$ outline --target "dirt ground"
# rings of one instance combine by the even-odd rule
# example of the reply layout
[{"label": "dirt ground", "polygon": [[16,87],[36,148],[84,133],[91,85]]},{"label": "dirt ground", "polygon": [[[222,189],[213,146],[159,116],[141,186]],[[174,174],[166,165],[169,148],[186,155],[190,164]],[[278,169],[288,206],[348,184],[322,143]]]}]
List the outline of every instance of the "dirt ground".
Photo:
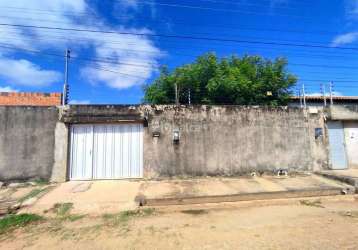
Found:
[{"label": "dirt ground", "polygon": [[264,202],[249,202],[201,205],[180,207],[157,208],[153,211],[148,209],[139,215],[134,214],[116,215],[110,214],[94,217],[79,217],[75,220],[57,219],[48,219],[42,222],[19,229],[4,235],[0,235],[0,249],[149,249],[291,249],[358,249],[358,202],[355,196],[344,196],[333,200],[328,198],[314,199],[301,199]]},{"label": "dirt ground", "polygon": [[141,196],[148,198],[162,198],[196,196],[203,196],[226,195],[252,193],[284,191],[335,188],[346,189],[348,186],[339,182],[328,179],[315,175],[303,175],[305,176],[282,177],[269,176],[249,178],[215,178],[179,179],[156,181],[107,180],[105,181],[78,181],[62,183],[58,185],[39,199],[35,204],[22,210],[21,212],[41,214],[52,207],[57,203],[73,203],[73,212],[83,214],[100,215],[104,213],[112,213],[129,210],[137,208],[136,197]]}]

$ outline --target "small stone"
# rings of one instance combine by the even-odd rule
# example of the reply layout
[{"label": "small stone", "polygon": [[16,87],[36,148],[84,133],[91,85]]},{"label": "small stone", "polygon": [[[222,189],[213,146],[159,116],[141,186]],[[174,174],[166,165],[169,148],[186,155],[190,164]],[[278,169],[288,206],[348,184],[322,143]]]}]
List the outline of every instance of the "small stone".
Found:
[{"label": "small stone", "polygon": [[1,189],[4,185],[4,183],[2,182],[0,182],[0,187]]},{"label": "small stone", "polygon": [[7,186],[10,188],[17,188],[26,186],[26,183],[11,183]]},{"label": "small stone", "polygon": [[77,185],[73,188],[72,188],[71,192],[72,190],[72,193],[75,193],[84,192],[90,189],[92,184],[91,182],[86,182],[88,183],[82,183]]},{"label": "small stone", "polygon": [[21,205],[21,207],[26,207],[31,206],[39,199],[35,197],[31,197],[33,198],[30,198],[24,201]]},{"label": "small stone", "polygon": [[12,205],[11,204],[10,210],[12,211],[17,210],[21,207],[21,203],[16,203]]}]

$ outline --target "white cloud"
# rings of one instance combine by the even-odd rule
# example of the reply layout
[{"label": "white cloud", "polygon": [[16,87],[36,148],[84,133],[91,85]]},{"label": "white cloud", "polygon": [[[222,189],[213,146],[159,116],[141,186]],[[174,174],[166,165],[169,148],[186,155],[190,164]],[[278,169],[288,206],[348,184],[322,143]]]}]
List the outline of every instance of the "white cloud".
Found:
[{"label": "white cloud", "polygon": [[14,85],[33,86],[45,86],[56,82],[61,79],[61,74],[55,71],[41,69],[39,66],[32,63],[26,60],[21,59],[19,60],[11,59],[0,57],[0,77],[4,79]]},{"label": "white cloud", "polygon": [[[40,50],[45,49],[55,49],[62,54],[66,47],[71,48],[73,53],[81,57],[81,52],[85,49],[92,49],[94,53],[93,58],[98,58],[113,62],[111,64],[99,62],[88,64],[81,71],[81,75],[91,82],[102,83],[112,88],[121,89],[141,84],[151,77],[157,68],[158,60],[163,54],[153,43],[148,37],[142,36],[133,36],[121,34],[107,34],[62,31],[52,31],[41,29],[23,29],[0,26],[0,43],[6,43],[23,48]],[[98,13],[93,14],[93,12],[85,0],[53,0],[49,1],[35,0],[28,0],[25,8],[22,0],[12,0],[10,5],[13,9],[0,8],[0,22],[5,23],[21,23],[30,25],[51,26],[56,26],[66,28],[109,30],[123,32],[150,33],[150,30],[140,29],[130,29],[123,27],[115,27],[108,25]],[[125,7],[135,9],[137,6],[137,0],[125,1]],[[10,50],[1,50],[2,56],[11,56]],[[28,70],[33,69],[37,74],[39,67],[33,64],[32,67],[27,67]],[[78,16],[82,14],[82,18],[73,18]],[[102,67],[107,71],[101,70],[97,69]],[[135,75],[140,77],[131,77],[128,75]],[[144,67],[134,66],[140,64]],[[43,74],[47,71],[41,70]],[[0,76],[4,74],[0,71]],[[120,72],[114,73],[109,71]]]},{"label": "white cloud", "polygon": [[1,87],[0,85],[0,92],[18,92],[18,90],[13,88],[9,86]]},{"label": "white cloud", "polygon": [[[344,34],[341,34],[336,36],[332,39],[331,46],[334,47],[351,44],[357,41],[358,41],[358,32],[354,31],[350,32],[348,32]],[[346,18],[348,21],[347,25],[349,24],[353,24],[356,20],[358,17],[358,0],[344,0]]]},{"label": "white cloud", "polygon": [[[112,34],[94,38],[92,39],[95,44],[95,52],[98,57],[104,58],[103,62],[95,62],[96,69],[90,66],[86,67],[82,70],[82,75],[92,82],[101,82],[112,88],[121,89],[128,88],[135,85],[141,85],[156,71],[159,65],[157,61],[163,54],[160,50],[156,48],[150,40],[142,37],[131,36],[118,34]],[[147,30],[139,30],[133,32],[145,33],[143,34],[150,32]],[[114,40],[122,41],[120,44],[109,44]],[[99,71],[97,67],[104,69]],[[109,63],[105,61],[111,61]]]},{"label": "white cloud", "polygon": [[90,101],[88,100],[71,100],[69,103],[69,104],[74,105],[86,105],[90,104]]},{"label": "white cloud", "polygon": [[358,15],[358,0],[345,0],[346,17],[349,19],[356,19]]},{"label": "white cloud", "polygon": [[338,46],[350,44],[356,42],[358,39],[358,32],[352,32],[348,33],[336,36],[333,40],[331,44],[331,46],[336,47]]},{"label": "white cloud", "polygon": [[136,0],[128,0],[126,1],[122,1],[119,3],[117,4],[119,5],[123,8],[124,7],[130,8],[134,8],[134,9],[138,8],[138,1]]}]

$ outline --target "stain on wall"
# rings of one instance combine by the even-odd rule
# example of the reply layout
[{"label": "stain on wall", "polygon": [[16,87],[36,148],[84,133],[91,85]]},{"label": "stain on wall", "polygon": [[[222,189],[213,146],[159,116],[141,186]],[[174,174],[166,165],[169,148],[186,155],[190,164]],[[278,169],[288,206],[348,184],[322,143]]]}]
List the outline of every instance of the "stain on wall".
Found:
[{"label": "stain on wall", "polygon": [[[325,138],[315,138],[315,129],[324,127],[323,115],[320,111],[316,114],[311,114],[306,110],[291,108],[240,107],[236,106],[192,106],[188,107],[164,106],[148,106],[142,108],[146,111],[148,118],[148,125],[144,140],[144,164],[147,177],[186,175],[192,176],[213,175],[224,175],[228,176],[244,174],[254,171],[272,171],[279,168],[300,171],[320,169],[328,163]],[[180,130],[180,143],[173,143],[173,130]],[[153,133],[160,136],[153,137]]]}]

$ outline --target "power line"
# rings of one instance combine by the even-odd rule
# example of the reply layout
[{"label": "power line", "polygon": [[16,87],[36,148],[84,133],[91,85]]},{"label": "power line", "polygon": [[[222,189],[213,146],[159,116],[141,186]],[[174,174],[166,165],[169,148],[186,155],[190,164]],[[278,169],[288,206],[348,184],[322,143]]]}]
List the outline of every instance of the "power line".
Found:
[{"label": "power line", "polygon": [[[290,51],[279,49],[280,53],[282,53],[277,56],[305,57],[310,56],[310,58],[329,59],[343,59],[345,60],[350,57],[357,56],[351,53],[344,54],[349,56],[349,57],[345,57],[340,54],[336,56],[328,54],[302,53],[293,53]],[[41,35],[37,35],[32,37],[23,37],[23,39],[33,41],[37,41],[42,40],[46,42],[50,42],[52,40],[72,42],[76,42],[76,43],[80,42],[87,43],[92,39],[83,39],[75,37],[56,36],[48,35],[41,37]],[[149,50],[140,50],[124,48],[113,47],[105,46],[101,45],[101,47],[110,49],[117,50],[132,52],[141,52],[154,55],[159,56],[165,55],[167,53],[161,53],[157,51]],[[239,50],[245,48],[255,50],[269,50],[270,53],[273,50],[277,50],[277,48],[264,48],[266,47],[260,48],[256,47],[240,46]],[[194,54],[180,53],[176,51],[170,53],[173,54],[183,56],[192,57]],[[8,40],[13,39],[17,39],[17,36],[1,36],[2,39],[6,39]],[[106,39],[105,43],[116,44],[123,44],[123,42],[117,41],[119,42],[109,41]],[[134,43],[126,43],[127,47],[130,45],[137,45]],[[178,48],[172,46],[170,48]],[[188,51],[188,49],[185,50]],[[16,34],[18,33],[13,33]]]},{"label": "power line", "polygon": [[[107,63],[113,65],[124,65],[136,67],[150,68],[152,69],[157,67],[139,64],[128,63],[117,61],[116,62],[107,60],[94,59],[79,57],[73,57],[73,59],[82,61],[86,61],[92,63]],[[2,45],[0,45],[1,48],[13,49],[22,50],[31,53],[39,54],[47,56],[51,56],[64,58],[64,56],[62,55],[51,53],[45,53],[41,51],[32,50],[20,48],[10,47]],[[114,73],[125,75],[132,77],[141,78],[140,76],[132,75],[125,73],[117,71],[111,70],[107,68],[96,65],[95,68]],[[299,81],[321,82],[328,82],[332,80],[333,79],[303,79],[299,79]],[[341,83],[349,83],[358,82],[358,80],[342,80],[334,79],[334,82]],[[349,67],[352,69],[358,69],[358,68]],[[351,87],[358,87],[358,86],[348,86]],[[91,66],[89,67],[93,67],[95,66]]]},{"label": "power line", "polygon": [[144,79],[144,80],[148,79],[148,78],[136,75],[134,75],[130,74],[117,71],[110,69],[106,69],[108,68],[92,65],[86,65],[86,67],[88,67],[96,69],[103,71],[112,73],[126,76],[127,77],[133,78]]},{"label": "power line", "polygon": [[292,15],[279,14],[275,13],[276,14],[268,13],[260,13],[253,11],[246,11],[229,9],[217,8],[198,6],[188,5],[178,4],[162,3],[151,1],[139,1],[136,3],[140,4],[144,4],[155,5],[165,7],[181,8],[199,10],[209,11],[218,12],[233,13],[237,13],[255,15],[266,15],[270,14],[276,16],[280,16],[297,18],[304,19],[312,19],[311,17]]},{"label": "power line", "polygon": [[[111,61],[103,59],[93,59],[80,57],[76,56],[72,56],[71,59],[76,60],[101,63],[106,63],[116,65],[123,65],[136,67],[143,68],[148,68],[150,69],[155,68],[159,68],[159,66],[153,66],[141,64],[128,63],[117,61]],[[64,58],[64,56],[59,54],[42,52],[42,51],[28,49],[16,47],[11,47],[4,45],[0,45],[0,49],[1,48],[16,50],[21,50],[30,53],[42,55],[55,57],[59,57]]]},{"label": "power line", "polygon": [[[243,30],[262,31],[273,32],[277,32],[298,33],[302,34],[325,35],[336,35],[340,32],[335,32],[318,30],[314,31],[301,30],[287,29],[289,30],[277,29],[273,29],[269,28],[267,29],[248,27],[231,27],[223,25],[211,25],[205,24],[205,27],[220,28],[220,29]],[[203,25],[201,24],[191,23],[189,24],[180,19],[179,23],[172,20],[160,21],[162,20],[150,20],[149,22],[153,23],[172,24],[180,25],[184,25],[191,28],[193,26],[203,27]],[[16,20],[21,19],[30,19],[36,21],[36,19],[23,17],[9,17],[3,16],[1,17],[8,18],[15,18]],[[117,18],[131,18],[134,16],[126,15],[116,15]],[[136,20],[144,20],[148,23],[148,19],[140,18],[136,17]],[[41,10],[45,13],[39,13],[40,14],[46,14],[46,13],[47,12],[51,13],[55,11],[51,11]],[[20,8],[28,11],[30,11],[33,9]],[[63,15],[63,12],[54,12],[59,14]],[[72,15],[70,16],[77,17],[84,17],[82,16],[78,16]],[[21,10],[22,13],[25,10]],[[90,13],[89,13],[85,15],[90,15]],[[75,13],[77,12],[72,12]]]},{"label": "power line", "polygon": [[188,36],[174,35],[158,34],[146,33],[128,32],[97,30],[88,29],[70,28],[54,27],[44,26],[26,25],[18,24],[0,23],[0,26],[18,27],[25,28],[41,29],[54,30],[71,31],[80,32],[99,33],[106,34],[116,34],[136,36],[140,36],[161,37],[178,39],[191,40],[199,40],[221,42],[243,43],[250,44],[260,44],[269,45],[286,46],[297,47],[329,49],[350,50],[358,50],[358,47],[343,47],[335,46],[335,47],[323,45],[303,44],[289,43],[267,42],[255,41],[247,40],[229,39],[209,37]]},{"label": "power line", "polygon": [[[234,2],[230,1],[226,1],[208,0],[197,0],[197,1],[210,3],[225,4],[229,5],[244,6],[251,7],[249,6],[256,7],[271,7],[270,4],[271,3],[268,3],[264,5],[258,5],[257,3],[251,4],[253,3]],[[296,8],[290,7],[290,8],[286,6],[284,7],[280,6],[276,6],[272,8],[274,8],[294,10]]]},{"label": "power line", "polygon": [[[158,69],[161,67],[156,64],[151,64],[149,63],[145,64],[127,63],[121,62],[117,60],[111,60],[107,58],[100,59],[95,59],[79,57],[72,57],[72,59],[102,63],[106,63],[116,65],[125,65],[129,66],[147,68],[151,69],[155,68]],[[353,69],[357,70],[358,68],[358,67],[342,66],[334,66],[319,64],[308,64],[290,63],[289,66],[294,66],[313,67],[334,68],[344,69],[348,69],[352,70]],[[63,57],[63,55],[61,55],[50,53],[46,53],[39,51],[26,49],[17,47],[13,47],[6,45],[0,45],[0,48],[10,49],[15,50],[19,50],[26,51],[32,53],[36,53],[53,56],[58,56]]]},{"label": "power line", "polygon": [[[290,40],[284,39],[286,40],[281,39],[279,40],[275,38],[259,37],[251,37],[243,36],[239,34],[238,37],[240,37],[243,39],[251,39],[262,40],[266,40],[264,41],[270,40],[274,42],[278,41],[279,42],[299,42],[304,43],[308,41],[305,41]],[[210,33],[196,32],[196,35],[212,35],[212,33]],[[26,19],[32,20],[36,22],[38,20],[31,18],[21,18],[20,16],[20,19],[23,19],[28,20]],[[54,22],[51,23],[59,23],[67,25],[70,23],[52,21]],[[319,42],[313,41],[309,41],[312,44],[319,44]],[[38,22],[43,22],[46,20],[42,19],[39,19]],[[222,33],[223,34],[226,36],[227,35],[231,35],[231,33],[226,34]],[[33,24],[31,25],[35,26],[37,25]],[[260,29],[256,29],[259,30],[260,30]],[[261,29],[262,30],[263,32],[263,29]],[[0,17],[1,19],[1,15]],[[13,28],[12,26],[11,28]],[[255,30],[254,28],[253,30]],[[331,46],[330,48],[332,48]]]},{"label": "power line", "polygon": [[[293,4],[291,3],[296,4],[310,5],[313,3],[310,1],[304,1],[300,0],[296,1],[290,0],[289,2],[287,1],[283,1],[279,2],[279,0],[276,4],[276,5],[280,4],[281,5],[283,4],[288,5],[288,3]],[[208,2],[226,3],[239,4],[242,2],[232,1],[227,1],[209,0],[199,0],[197,1]],[[272,4],[272,1],[269,0],[265,2],[267,3],[268,4]],[[260,2],[264,3],[265,1],[264,0],[260,1]],[[246,1],[245,4],[247,4]]]},{"label": "power line", "polygon": [[328,82],[326,83],[333,81],[333,82],[346,83],[350,83],[350,82],[354,83],[358,83],[358,80],[347,80],[331,79],[299,79],[300,81],[304,81],[319,82]]}]

